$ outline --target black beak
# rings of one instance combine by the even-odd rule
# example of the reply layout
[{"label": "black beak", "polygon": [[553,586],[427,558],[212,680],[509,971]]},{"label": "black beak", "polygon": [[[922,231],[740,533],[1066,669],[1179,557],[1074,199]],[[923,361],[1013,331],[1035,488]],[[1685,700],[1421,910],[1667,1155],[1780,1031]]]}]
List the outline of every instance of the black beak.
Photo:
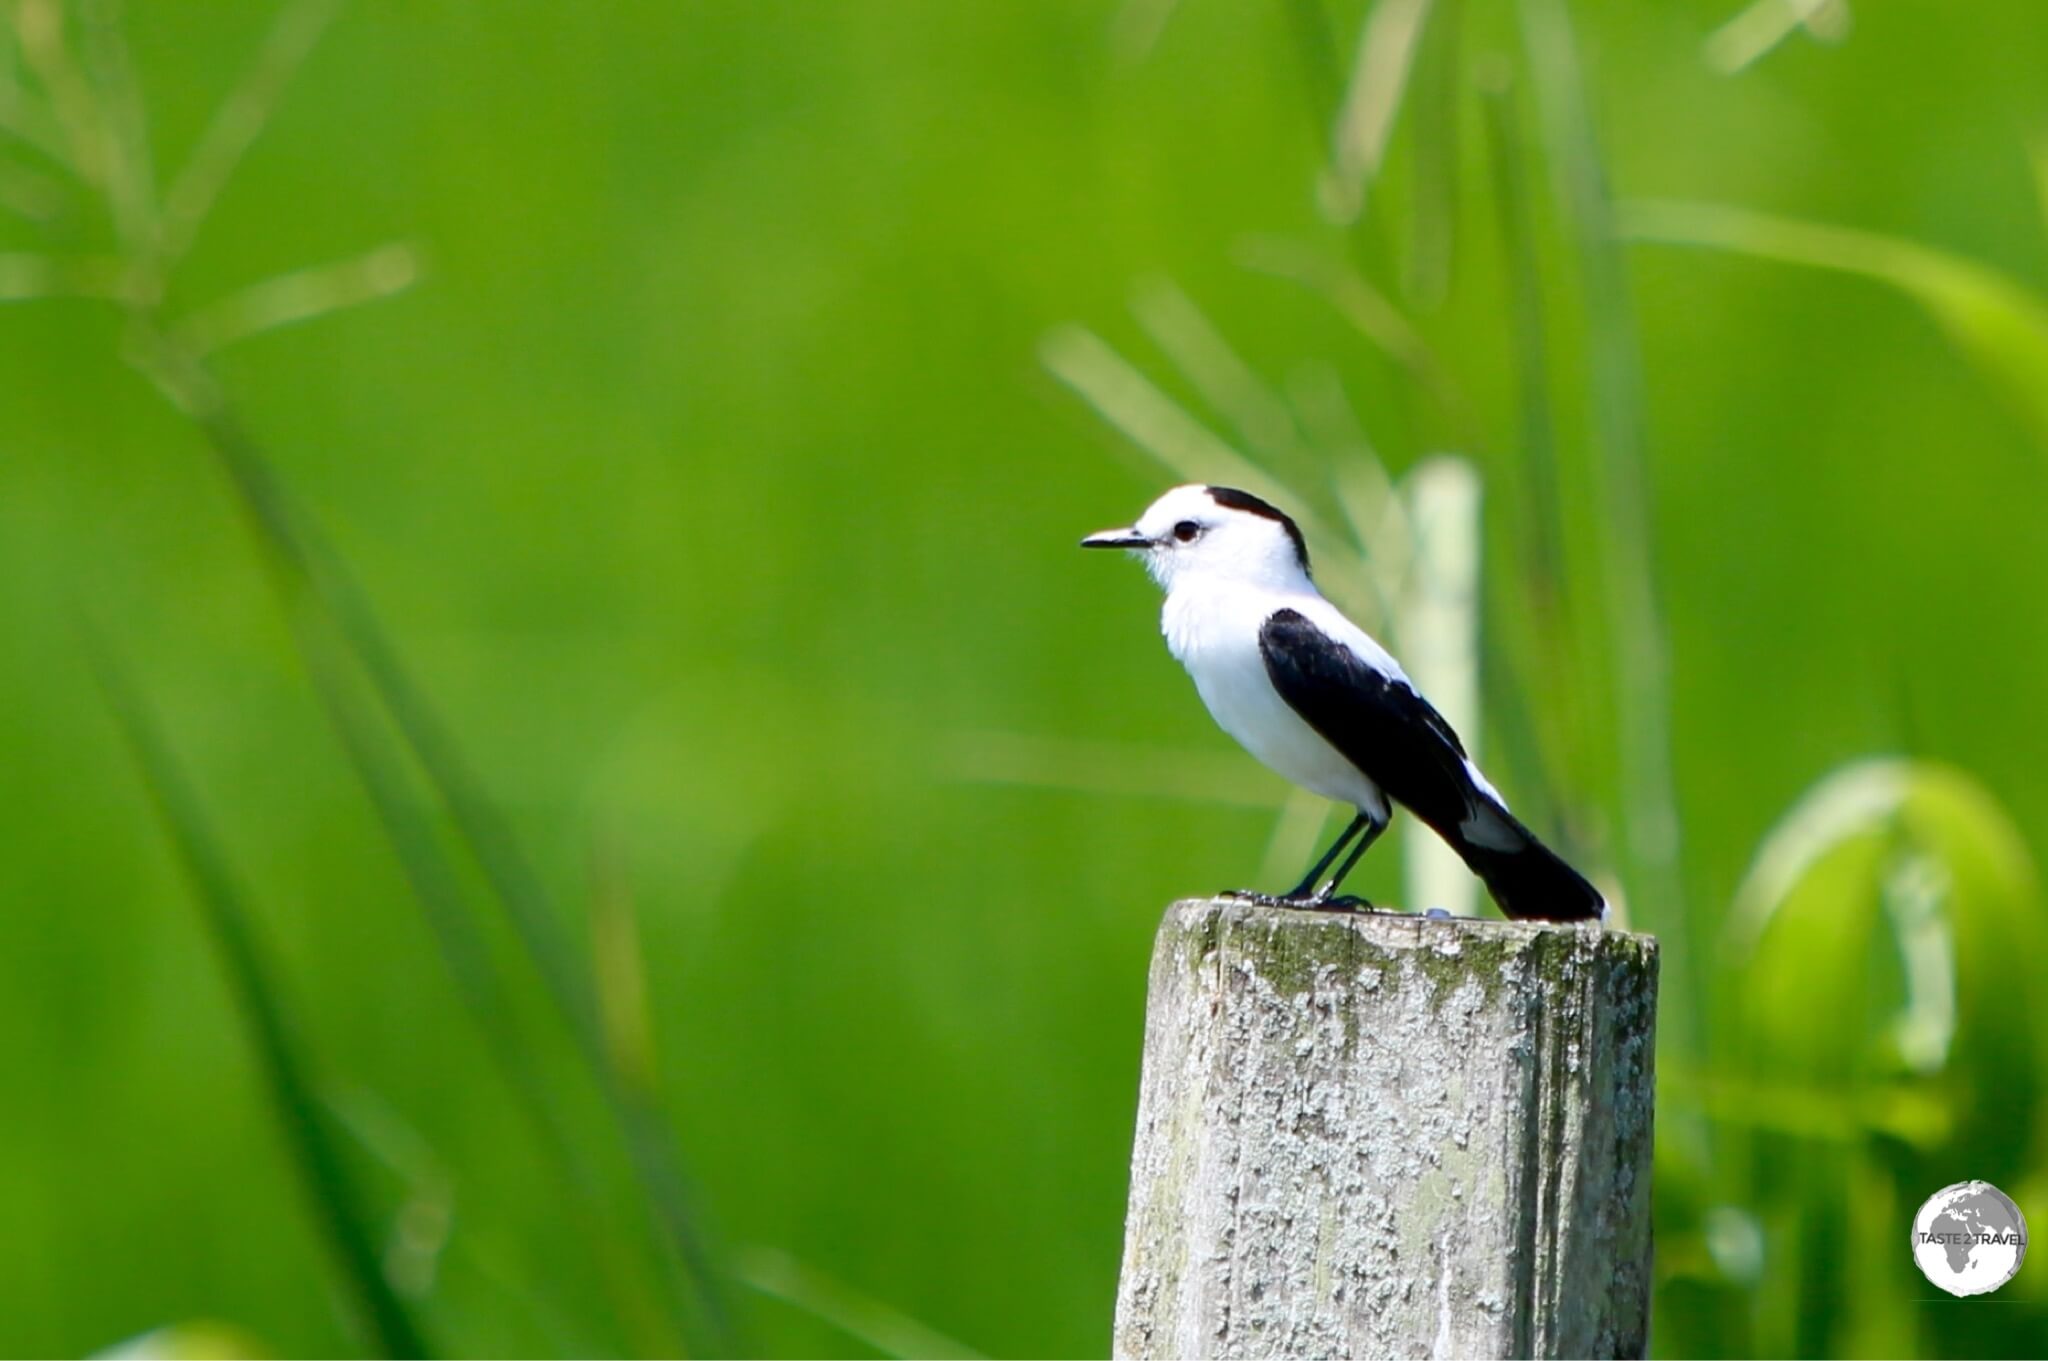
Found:
[{"label": "black beak", "polygon": [[1120,528],[1091,534],[1080,541],[1080,546],[1086,548],[1113,549],[1145,549],[1153,546],[1153,541],[1129,528]]}]

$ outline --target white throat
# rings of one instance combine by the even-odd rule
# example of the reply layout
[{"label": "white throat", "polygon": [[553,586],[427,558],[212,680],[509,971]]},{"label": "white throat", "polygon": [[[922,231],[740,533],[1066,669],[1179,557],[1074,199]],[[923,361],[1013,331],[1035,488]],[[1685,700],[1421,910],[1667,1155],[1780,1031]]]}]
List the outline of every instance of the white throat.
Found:
[{"label": "white throat", "polygon": [[1218,649],[1241,649],[1248,644],[1255,646],[1260,627],[1275,610],[1288,604],[1323,599],[1308,575],[1290,559],[1281,570],[1246,572],[1183,569],[1168,580],[1160,624],[1172,655],[1189,667],[1197,666],[1204,655],[1214,656]]}]

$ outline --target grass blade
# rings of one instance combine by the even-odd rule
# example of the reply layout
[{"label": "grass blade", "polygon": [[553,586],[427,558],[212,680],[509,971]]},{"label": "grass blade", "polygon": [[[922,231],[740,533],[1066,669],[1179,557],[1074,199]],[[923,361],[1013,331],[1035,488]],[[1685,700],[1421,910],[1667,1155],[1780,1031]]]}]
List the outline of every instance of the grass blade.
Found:
[{"label": "grass blade", "polygon": [[2035,192],[2037,206],[2041,213],[2044,226],[2048,226],[2048,134],[2037,134],[2029,140],[2028,150],[2029,166]]},{"label": "grass blade", "polygon": [[1623,856],[1636,919],[1665,939],[1675,957],[1663,976],[1665,1022],[1677,1052],[1694,1054],[1700,1029],[1697,977],[1701,952],[1689,936],[1691,917],[1684,911],[1679,826],[1672,768],[1666,647],[1655,582],[1640,359],[1626,270],[1614,224],[1611,198],[1592,123],[1568,8],[1562,0],[1521,0],[1523,27],[1556,178],[1577,259],[1589,350],[1589,386],[1594,418],[1602,509],[1602,589],[1614,660]]},{"label": "grass blade", "polygon": [[[92,88],[72,56],[66,38],[64,9],[54,0],[17,0],[14,17],[14,32],[25,67],[34,74],[48,102],[48,129],[58,140],[45,150],[86,184],[104,193],[108,190],[108,160],[111,154]],[[41,128],[41,119],[32,120],[29,128]]]},{"label": "grass blade", "polygon": [[1869,232],[1795,220],[1730,207],[1702,204],[1646,202],[1631,205],[1621,222],[1632,239],[1723,250],[1794,265],[1856,275],[1890,286],[1921,306],[1961,352],[2000,388],[2044,448],[2048,450],[2048,302],[2006,275],[1970,260],[1925,246]]},{"label": "grass blade", "polygon": [[[1500,612],[1500,622],[1535,675],[1554,677],[1553,703],[1532,704],[1527,686],[1495,686],[1494,695],[1515,714],[1503,731],[1519,737],[1529,778],[1541,792],[1540,806],[1562,814],[1561,788],[1588,787],[1594,764],[1588,739],[1585,665],[1572,646],[1575,635],[1562,539],[1564,524],[1547,305],[1537,231],[1537,213],[1508,65],[1502,61],[1480,74],[1479,91],[1493,193],[1509,286],[1517,403],[1516,454],[1505,482],[1512,489],[1514,539],[1518,547],[1520,608]],[[1575,773],[1570,782],[1558,778],[1564,770]]]},{"label": "grass blade", "polygon": [[1322,297],[1372,345],[1410,374],[1453,422],[1461,443],[1474,448],[1482,445],[1471,408],[1430,346],[1402,312],[1364,277],[1342,261],[1295,242],[1272,238],[1251,238],[1238,249],[1238,260],[1246,268],[1288,280]]},{"label": "grass blade", "polygon": [[139,86],[119,23],[119,0],[81,0],[77,7],[82,20],[83,45],[104,155],[106,197],[125,252],[136,263],[156,262],[160,248],[154,167]]},{"label": "grass blade", "polygon": [[[721,1285],[702,1240],[667,1122],[650,1092],[633,1090],[608,1064],[590,979],[522,852],[464,763],[455,744],[412,680],[366,598],[341,560],[288,502],[259,445],[247,435],[206,364],[203,346],[391,290],[412,276],[411,256],[383,252],[356,268],[291,276],[253,290],[181,331],[164,320],[166,243],[175,236],[181,248],[325,21],[325,9],[308,1],[286,15],[249,84],[232,97],[184,183],[185,218],[169,233],[156,194],[142,99],[118,24],[118,0],[85,0],[80,9],[86,65],[72,60],[65,7],[54,0],[15,0],[14,34],[64,136],[67,165],[105,201],[117,229],[130,286],[127,355],[195,425],[225,471],[296,608],[302,588],[332,623],[453,819],[601,1089],[660,1229],[663,1261],[678,1300],[690,1297],[697,1308],[685,1311],[705,1352],[734,1351]],[[416,839],[401,848],[418,887],[426,843]],[[393,787],[371,791],[387,815],[395,809]],[[47,283],[48,270],[32,269],[30,283]]]},{"label": "grass blade", "polygon": [[312,1212],[346,1293],[377,1350],[390,1357],[426,1356],[424,1337],[383,1274],[360,1194],[329,1137],[315,1101],[307,1065],[275,982],[254,936],[249,913],[194,794],[142,702],[108,654],[94,646],[93,659],[103,691],[137,763],[154,806],[179,853],[232,989],[278,1123]]},{"label": "grass blade", "polygon": [[271,329],[316,319],[334,311],[387,298],[412,286],[422,273],[419,252],[407,243],[390,243],[352,259],[294,271],[253,284],[195,310],[176,324],[185,343],[200,356]]},{"label": "grass blade", "polygon": [[1104,340],[1081,326],[1064,326],[1046,335],[1040,347],[1043,365],[1097,411],[1108,422],[1170,472],[1193,481],[1272,489],[1275,483],[1258,466],[1187,413]]},{"label": "grass blade", "polygon": [[1339,512],[1360,547],[1366,573],[1363,591],[1354,591],[1345,599],[1355,621],[1390,645],[1398,646],[1396,602],[1412,562],[1413,538],[1402,498],[1363,430],[1336,373],[1325,366],[1307,366],[1290,383],[1290,397],[1328,470]]},{"label": "grass blade", "polygon": [[97,257],[53,257],[26,253],[0,252],[0,303],[39,301],[60,298],[130,303],[138,296],[138,285],[131,272],[120,259]]},{"label": "grass blade", "polygon": [[1735,1128],[1831,1144],[1858,1145],[1876,1133],[1923,1149],[1936,1147],[1949,1136],[1955,1120],[1939,1093],[1911,1083],[1830,1087],[1810,1082],[1774,1082],[1738,1074],[1677,1069],[1658,1073],[1659,1096]]},{"label": "grass blade", "polygon": [[1356,543],[1316,512],[1315,502],[1248,458],[1197,420],[1106,342],[1083,327],[1068,325],[1049,333],[1040,344],[1043,364],[1135,445],[1171,473],[1187,481],[1237,486],[1289,506],[1310,544],[1312,558],[1326,568],[1326,587],[1343,605],[1371,608],[1358,598],[1372,579],[1370,567]]},{"label": "grass blade", "polygon": [[384,1274],[410,1297],[424,1297],[435,1288],[451,1238],[457,1210],[456,1180],[423,1136],[374,1094],[362,1089],[329,1094],[324,1106],[336,1125],[402,1185],[402,1200],[384,1250]]},{"label": "grass blade", "polygon": [[1301,873],[1301,866],[1315,861],[1332,808],[1331,802],[1305,789],[1294,787],[1288,789],[1259,863],[1257,883],[1278,885],[1292,882]]},{"label": "grass blade", "polygon": [[0,133],[38,153],[55,166],[69,166],[69,154],[62,129],[54,117],[19,80],[14,69],[10,52],[0,73]]},{"label": "grass blade", "polygon": [[1555,610],[1564,571],[1559,536],[1561,520],[1558,461],[1547,316],[1533,202],[1514,110],[1508,68],[1503,64],[1480,83],[1495,201],[1510,287],[1518,404],[1518,448],[1526,493],[1519,519],[1524,550],[1524,582],[1542,609]]},{"label": "grass blade", "polygon": [[662,1259],[678,1296],[696,1305],[685,1317],[695,1352],[725,1356],[736,1350],[722,1283],[698,1224],[689,1180],[678,1162],[672,1130],[650,1094],[635,1093],[611,1065],[591,980],[536,872],[462,757],[459,748],[413,681],[373,609],[339,556],[289,501],[262,450],[243,430],[209,373],[195,356],[173,341],[159,336],[157,346],[135,357],[202,432],[282,574],[308,591],[335,627],[449,813],[600,1088],[667,1246]]},{"label": "grass blade", "polygon": [[560,1138],[560,1130],[526,1061],[528,1047],[518,1030],[517,1015],[491,962],[488,946],[473,924],[458,877],[442,853],[433,829],[406,789],[396,753],[390,751],[373,719],[346,687],[339,662],[317,636],[310,621],[295,619],[295,632],[314,687],[427,922],[461,1000],[477,1019],[517,1095],[543,1112],[538,1121],[548,1142]]},{"label": "grass blade", "polygon": [[[310,537],[300,539],[298,549],[313,566],[311,579],[445,805],[547,985],[612,1111],[670,1252],[664,1257],[679,1292],[698,1306],[685,1322],[696,1352],[723,1356],[734,1351],[731,1321],[715,1266],[696,1222],[695,1196],[674,1152],[674,1136],[653,1092],[638,1088],[618,1070],[607,1047],[595,992],[548,896],[515,837],[468,768],[452,738],[411,679],[367,601],[335,556]],[[248,468],[269,484],[268,468],[253,462]]]},{"label": "grass blade", "polygon": [[1362,212],[1373,181],[1381,168],[1432,5],[1432,0],[1378,0],[1362,27],[1358,50],[1333,133],[1332,162],[1322,197],[1326,209],[1340,224],[1354,222]]},{"label": "grass blade", "polygon": [[1756,0],[1707,37],[1703,54],[1708,65],[1726,75],[1737,74],[1765,56],[1802,28],[1819,41],[1837,44],[1847,36],[1852,20],[1846,0]]},{"label": "grass blade", "polygon": [[1111,47],[1121,60],[1136,64],[1150,55],[1178,5],[1178,0],[1126,0],[1111,24]]},{"label": "grass blade", "polygon": [[1341,57],[1324,0],[1282,0],[1304,74],[1303,85],[1309,99],[1319,148],[1328,144],[1332,136],[1344,80]]},{"label": "grass blade", "polygon": [[593,966],[605,1039],[615,1069],[631,1087],[650,1092],[655,1091],[658,1066],[639,920],[618,849],[606,838],[593,847],[589,911]]},{"label": "grass blade", "polygon": [[183,169],[171,183],[163,202],[163,250],[167,261],[174,261],[186,252],[212,206],[247,151],[267,125],[292,78],[341,7],[342,0],[290,0],[279,13],[256,58],[240,82],[222,102]]},{"label": "grass blade", "polygon": [[1423,39],[1414,79],[1417,110],[1413,123],[1412,211],[1405,281],[1408,299],[1423,312],[1440,308],[1450,294],[1458,245],[1461,152],[1460,137],[1460,68],[1462,0],[1439,0],[1437,12]]},{"label": "grass blade", "polygon": [[687,1315],[671,1291],[658,1292],[670,1311],[664,1330],[654,1325],[642,1269],[604,1218],[598,1179],[568,1133],[568,1123],[533,1064],[531,1045],[487,945],[471,916],[471,905],[438,834],[412,795],[402,760],[367,707],[352,691],[335,644],[315,620],[294,612],[294,633],[320,700],[395,855],[461,1001],[484,1038],[492,1058],[530,1126],[543,1156],[559,1171],[569,1194],[569,1213],[579,1236],[607,1264],[604,1280],[619,1318],[644,1335],[637,1340],[643,1351],[657,1355],[677,1351],[688,1328]]},{"label": "grass blade", "polygon": [[740,1276],[750,1288],[797,1307],[885,1355],[897,1358],[926,1358],[947,1357],[975,1361],[983,1354],[887,1304],[877,1300],[779,1250],[755,1247],[742,1256]]},{"label": "grass blade", "polygon": [[1145,332],[1207,404],[1231,426],[1242,446],[1262,463],[1296,478],[1317,471],[1296,427],[1291,410],[1238,353],[1192,299],[1168,279],[1150,280],[1139,288],[1133,302],[1133,314]]},{"label": "grass blade", "polygon": [[945,777],[970,782],[1071,791],[1122,797],[1173,799],[1272,810],[1287,798],[1286,788],[1237,756],[1128,743],[1057,738],[996,731],[960,731],[951,735],[940,771]]}]

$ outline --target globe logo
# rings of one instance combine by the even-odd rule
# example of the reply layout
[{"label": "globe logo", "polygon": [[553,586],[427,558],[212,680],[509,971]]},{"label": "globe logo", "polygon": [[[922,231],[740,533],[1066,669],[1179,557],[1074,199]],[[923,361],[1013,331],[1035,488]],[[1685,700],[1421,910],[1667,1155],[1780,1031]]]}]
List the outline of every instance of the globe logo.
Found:
[{"label": "globe logo", "polygon": [[1956,1296],[1984,1295],[2001,1287],[2017,1273],[2026,1253],[2027,1232],[2024,1218],[2015,1203],[1996,1187],[1982,1180],[1952,1184],[1929,1197],[1914,1218],[1911,1239],[1913,1257],[1928,1281]]}]

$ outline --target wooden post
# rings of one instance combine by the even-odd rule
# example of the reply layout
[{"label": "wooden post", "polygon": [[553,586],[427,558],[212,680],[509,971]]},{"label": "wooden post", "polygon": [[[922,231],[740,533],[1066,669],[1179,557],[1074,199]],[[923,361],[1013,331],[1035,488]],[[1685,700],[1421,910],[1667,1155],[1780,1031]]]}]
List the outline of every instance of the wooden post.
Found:
[{"label": "wooden post", "polygon": [[1585,926],[1280,910],[1227,900],[1178,902],[1161,925],[1151,968],[1141,1091],[1114,1342],[1117,1357],[1641,1357],[1647,1344],[1651,1241],[1650,1196],[1657,947],[1653,938]]}]

